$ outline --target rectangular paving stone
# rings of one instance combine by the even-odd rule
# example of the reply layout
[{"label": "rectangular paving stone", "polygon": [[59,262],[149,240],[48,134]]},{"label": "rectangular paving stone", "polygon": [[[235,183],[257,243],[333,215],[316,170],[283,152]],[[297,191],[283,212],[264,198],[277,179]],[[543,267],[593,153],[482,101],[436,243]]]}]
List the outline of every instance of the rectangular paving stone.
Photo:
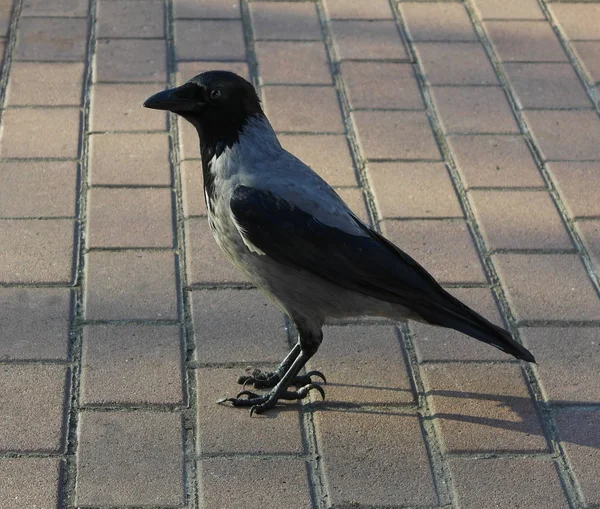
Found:
[{"label": "rectangular paving stone", "polygon": [[476,41],[477,37],[465,8],[460,3],[422,3],[402,2],[398,5],[407,26],[410,37],[413,41]]},{"label": "rectangular paving stone", "polygon": [[393,326],[381,326],[351,325],[349,326],[327,326],[324,330],[324,340],[316,355],[311,360],[308,369],[321,371],[327,378],[328,383],[324,388],[326,392],[326,401],[320,406],[361,405],[382,405],[409,404],[414,402],[414,396],[398,334]]},{"label": "rectangular paving stone", "polygon": [[83,17],[87,16],[89,8],[89,0],[24,0],[22,5],[21,16],[39,16],[50,17],[54,16],[61,17]]},{"label": "rectangular paving stone", "polygon": [[375,108],[424,109],[424,105],[414,72],[411,64],[380,62],[351,62],[347,61],[341,63],[340,68],[351,109],[368,108]]},{"label": "rectangular paving stone", "polygon": [[525,507],[542,507],[550,509],[566,509],[570,507],[562,488],[556,464],[551,460],[543,458],[514,458],[468,459],[457,458],[450,460],[450,467],[458,501],[463,509],[489,509]]},{"label": "rectangular paving stone", "polygon": [[84,411],[80,414],[77,457],[77,485],[75,503],[81,507],[150,505],[165,507],[182,506],[185,500],[183,452],[181,416],[177,413],[140,411],[126,412],[119,411],[103,412]]},{"label": "rectangular paving stone", "polygon": [[322,35],[315,4],[311,3],[289,2],[259,2],[249,4],[253,32],[255,40],[271,40],[275,39],[290,40],[322,40]]},{"label": "rectangular paving stone", "polygon": [[7,91],[7,106],[55,105],[68,106],[81,106],[83,97],[83,82],[84,64],[79,62],[46,63],[38,62],[12,62]]},{"label": "rectangular paving stone", "polygon": [[486,283],[486,278],[471,236],[466,224],[463,220],[416,220],[394,221],[387,220],[382,223],[385,236],[412,257],[436,278],[441,283]]},{"label": "rectangular paving stone", "polygon": [[600,327],[574,327],[564,328],[542,327],[526,327],[521,329],[521,334],[527,346],[535,353],[538,364],[536,368],[542,381],[543,392],[548,400],[554,403],[565,404],[573,404],[600,403],[600,387],[597,382],[597,368],[600,357],[600,352],[598,346],[600,342]]},{"label": "rectangular paving stone", "polygon": [[338,60],[365,59],[376,60],[395,59],[408,61],[409,57],[397,27],[393,21],[343,21],[337,20],[330,22],[333,41]]},{"label": "rectangular paving stone", "polygon": [[463,213],[447,169],[443,163],[427,162],[397,162],[393,163],[368,163],[367,171],[376,202],[381,218],[463,217]]},{"label": "rectangular paving stone", "polygon": [[582,110],[559,111],[545,110],[523,112],[530,129],[535,142],[539,145],[544,160],[580,160],[593,159],[600,160],[600,119],[595,112]]},{"label": "rectangular paving stone", "polygon": [[198,362],[205,363],[249,362],[281,362],[290,349],[288,343],[283,314],[257,290],[242,290],[224,289],[222,290],[200,290],[192,292],[192,311],[197,350],[196,354]]},{"label": "rectangular paving stone", "polygon": [[303,135],[283,134],[278,136],[279,140],[284,148],[293,154],[314,170],[332,186],[354,186],[358,183],[347,139],[344,135]]},{"label": "rectangular paving stone", "polygon": [[326,0],[323,2],[326,14],[329,19],[365,19],[369,20],[380,19],[393,19],[393,15],[389,3],[384,0],[373,0],[367,3],[357,0]]},{"label": "rectangular paving stone", "polygon": [[0,0],[0,36],[5,37],[7,34],[11,19],[13,0]]},{"label": "rectangular paving stone", "polygon": [[[181,160],[196,159],[196,160],[200,159],[199,142],[198,133],[192,124],[191,124],[180,117],[177,120],[179,139],[179,151]],[[200,165],[200,161],[196,161],[196,164]]]},{"label": "rectangular paving stone", "polygon": [[508,63],[504,66],[510,85],[514,91],[518,107],[522,109],[535,108],[590,108],[592,105],[573,68],[570,64],[550,63]]},{"label": "rectangular paving stone", "polygon": [[94,63],[93,76],[94,82],[150,82],[165,83],[167,76],[167,64],[166,41],[154,39],[149,40],[139,39],[98,39]]},{"label": "rectangular paving stone", "polygon": [[536,0],[504,0],[501,2],[494,0],[475,0],[473,2],[477,15],[483,19],[490,19],[545,20],[544,15],[539,6]]},{"label": "rectangular paving stone", "polygon": [[74,276],[73,256],[74,252],[75,229],[73,220],[65,219],[38,220],[32,219],[22,219],[20,220],[0,220],[0,236],[2,243],[0,250],[0,282],[7,283],[46,283],[71,284]]},{"label": "rectangular paving stone", "polygon": [[81,384],[81,401],[83,405],[156,404],[180,404],[184,402],[183,387],[183,365],[182,338],[179,325],[157,326],[137,324],[135,325],[98,325],[84,327],[83,334]]},{"label": "rectangular paving stone", "polygon": [[177,60],[246,60],[246,52],[241,22],[236,20],[203,21],[199,20],[175,20],[175,50]]},{"label": "rectangular paving stone", "polygon": [[572,218],[600,216],[600,161],[596,162],[551,162],[546,166],[566,208],[568,213]]},{"label": "rectangular paving stone", "polygon": [[[246,507],[284,507],[288,509],[309,509],[313,507],[310,494],[306,463],[300,459],[259,459],[215,458],[202,461],[200,465],[201,470],[199,482],[202,486],[202,496],[205,507],[225,507],[233,509],[242,509]],[[235,479],[236,489],[231,489],[231,479]]]},{"label": "rectangular paving stone", "polygon": [[14,59],[22,61],[83,61],[86,56],[88,23],[87,19],[80,18],[22,17],[19,22],[16,45],[14,51]]},{"label": "rectangular paving stone", "polygon": [[177,69],[176,76],[177,85],[181,85],[183,84],[200,73],[216,69],[225,70],[233,72],[248,80],[250,80],[247,62],[209,61],[181,61],[176,64]]},{"label": "rectangular paving stone", "polygon": [[370,160],[383,159],[403,159],[407,160],[422,159],[441,160],[440,152],[435,140],[432,130],[425,112],[397,111],[353,111],[351,117],[357,132],[357,137],[363,158]]},{"label": "rectangular paving stone", "polygon": [[472,190],[469,194],[475,216],[487,247],[490,251],[506,249],[561,249],[574,250],[573,245],[556,207],[548,191],[494,191]]},{"label": "rectangular paving stone", "polygon": [[172,252],[132,251],[120,252],[89,252],[86,256],[86,269],[87,275],[85,295],[86,320],[106,319],[111,320],[134,319],[173,320],[177,319],[177,288],[175,269],[175,258]]},{"label": "rectangular paving stone", "polygon": [[475,136],[450,136],[446,138],[466,188],[487,187],[509,188],[514,187],[545,187],[545,183],[535,163],[531,153],[523,137],[519,135],[509,136],[483,135]]},{"label": "rectangular paving stone", "polygon": [[174,17],[177,19],[184,19],[209,18],[213,19],[226,18],[241,18],[239,0],[230,0],[226,1],[220,0],[204,0],[201,2],[186,0],[174,0],[173,7]]},{"label": "rectangular paving stone", "polygon": [[247,282],[247,278],[240,273],[231,263],[215,242],[206,219],[202,218],[191,218],[187,220],[185,226],[187,257],[187,273],[189,285],[213,283],[242,283]]},{"label": "rectangular paving stone", "polygon": [[482,365],[472,364],[429,364],[422,367],[425,385],[436,424],[440,432],[442,446],[446,452],[454,453],[497,452],[536,452],[547,451],[548,447],[541,424],[520,367],[516,365],[503,363]]},{"label": "rectangular paving stone", "polygon": [[[431,362],[452,360],[457,361],[509,361],[513,358],[496,348],[454,330],[424,324],[414,321],[409,321],[409,326],[412,333],[417,355],[420,362]],[[446,290],[490,321],[504,328],[506,327],[493,294],[488,288],[447,288]]]},{"label": "rectangular paving stone", "polygon": [[[408,412],[361,412],[322,410],[315,413],[318,437],[323,453],[324,465],[332,507],[373,506],[431,506],[437,503],[430,467],[418,417]],[[401,463],[396,460],[402,458]]]},{"label": "rectangular paving stone", "polygon": [[0,412],[3,417],[0,432],[0,452],[33,452],[56,453],[64,450],[65,404],[68,400],[67,378],[69,373],[64,366],[54,365],[10,364],[1,364],[0,369]]},{"label": "rectangular paving stone", "polygon": [[[205,368],[197,370],[197,415],[199,432],[198,453],[200,457],[210,455],[255,454],[302,454],[304,449],[300,424],[300,417],[297,410],[298,402],[284,402],[268,412],[251,419],[247,408],[234,408],[229,403],[217,404],[217,400],[226,397],[234,397],[242,388],[237,383],[237,378],[245,373],[242,368],[235,368]],[[260,476],[253,480],[259,481]]]},{"label": "rectangular paving stone", "polygon": [[[307,87],[297,86],[264,86],[263,91],[265,112],[276,131],[307,132],[322,132],[343,133],[344,129],[339,102],[334,87],[324,86]],[[301,104],[301,109],[297,106]]]},{"label": "rectangular paving stone", "polygon": [[261,84],[285,83],[290,84],[319,84],[328,85],[332,84],[332,78],[330,73],[329,62],[322,42],[278,41],[260,41],[255,44],[255,51],[259,66]]},{"label": "rectangular paving stone", "polygon": [[500,61],[507,62],[566,62],[568,59],[549,23],[545,21],[489,21],[484,23],[484,27],[487,33]]},{"label": "rectangular paving stone", "polygon": [[[96,84],[91,87],[90,127],[93,132],[114,131],[163,131],[167,129],[167,113],[140,107],[148,97],[167,87],[162,84]],[[118,135],[123,139],[124,135]],[[134,146],[130,146],[131,151]]]},{"label": "rectangular paving stone", "polygon": [[582,262],[577,255],[565,254],[497,254],[492,256],[502,283],[506,290],[507,298],[517,321],[542,320],[600,320],[600,309],[598,297],[590,282]]},{"label": "rectangular paving stone", "polygon": [[88,191],[88,222],[86,239],[88,249],[96,248],[119,247],[132,248],[155,247],[174,247],[175,237],[173,218],[173,198],[171,189],[94,188]]},{"label": "rectangular paving stone", "polygon": [[27,359],[46,360],[67,360],[69,341],[69,324],[71,304],[71,294],[67,288],[0,288],[0,358],[4,360],[23,360]]},{"label": "rectangular paving stone", "polygon": [[[2,120],[3,126],[2,135],[0,141],[0,156],[8,158],[77,158],[79,151],[80,123],[80,110],[73,108],[60,109],[52,108],[44,108],[28,109],[21,108],[17,109],[9,109],[4,112]],[[53,130],[50,137],[47,126],[60,125],[60,129]]]},{"label": "rectangular paving stone", "polygon": [[424,42],[415,44],[416,54],[428,83],[432,85],[498,85],[498,80],[484,49],[480,43]]},{"label": "rectangular paving stone", "polygon": [[596,274],[600,274],[600,221],[580,221],[576,223],[576,228],[584,243],[590,256],[595,268]]},{"label": "rectangular paving stone", "polygon": [[598,26],[600,26],[600,6],[592,4],[580,3],[560,5],[555,4],[547,6],[560,29],[568,40],[600,40],[600,35],[598,32]]},{"label": "rectangular paving stone", "polygon": [[60,460],[56,458],[32,458],[21,457],[17,458],[0,458],[0,477],[2,481],[0,488],[0,498],[4,509],[43,508],[53,508],[58,506],[59,502],[58,498],[61,466]]},{"label": "rectangular paving stone", "polygon": [[98,38],[165,38],[165,15],[163,2],[156,0],[99,0],[97,4],[96,24],[97,30],[96,34]]},{"label": "rectangular paving stone", "polygon": [[587,75],[589,80],[593,83],[600,84],[600,41],[578,41],[570,44],[579,62]]},{"label": "rectangular paving stone", "polygon": [[207,216],[206,206],[203,187],[203,179],[201,165],[200,161],[182,161],[180,164],[180,169],[182,185],[182,195],[184,213],[186,217],[193,216]]},{"label": "rectangular paving stone", "polygon": [[565,449],[568,460],[577,480],[580,489],[583,494],[584,504],[600,504],[600,488],[597,482],[597,473],[600,468],[600,436],[597,431],[600,426],[600,412],[589,410],[576,410],[572,409],[555,413],[555,417],[558,427],[561,441]]},{"label": "rectangular paving stone", "polygon": [[76,162],[66,161],[33,162],[29,161],[11,161],[0,163],[0,172],[2,176],[0,190],[0,217],[26,218],[45,217],[57,217],[74,216],[76,212],[76,195],[78,183],[78,170]]},{"label": "rectangular paving stone", "polygon": [[172,182],[171,169],[169,154],[169,136],[165,133],[119,133],[117,134],[94,134],[89,137],[90,160],[88,177],[90,185],[139,185],[170,186]]},{"label": "rectangular paving stone", "polygon": [[518,133],[519,129],[507,99],[501,87],[431,87],[431,93],[435,107],[438,111],[441,125],[445,133]]}]

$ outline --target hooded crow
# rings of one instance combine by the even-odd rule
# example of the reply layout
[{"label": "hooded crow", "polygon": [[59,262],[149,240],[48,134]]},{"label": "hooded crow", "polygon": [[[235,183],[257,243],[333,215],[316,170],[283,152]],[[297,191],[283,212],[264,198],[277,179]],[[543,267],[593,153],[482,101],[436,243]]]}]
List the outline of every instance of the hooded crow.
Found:
[{"label": "hooded crow", "polygon": [[273,373],[255,370],[250,376],[240,377],[238,382],[272,390],[262,395],[245,390],[233,398],[223,399],[237,406],[248,406],[251,412],[261,413],[283,399],[303,399],[312,388],[324,395],[322,388],[311,380],[311,376],[324,376],[319,372],[299,373],[316,352],[323,338],[322,327],[326,320],[360,316],[374,316],[402,320],[411,319],[430,324],[455,329],[525,361],[535,362],[533,355],[501,328],[491,323],[444,290],[425,269],[409,256],[358,218],[327,183],[299,159],[282,148],[272,127],[264,113],[254,87],[239,75],[224,71],[209,71],[198,75],[179,87],[159,92],[145,101],[144,107],[174,112],[193,124],[199,134],[205,197],[210,227],[217,243],[235,266],[261,289],[294,322],[299,334],[298,342]]}]

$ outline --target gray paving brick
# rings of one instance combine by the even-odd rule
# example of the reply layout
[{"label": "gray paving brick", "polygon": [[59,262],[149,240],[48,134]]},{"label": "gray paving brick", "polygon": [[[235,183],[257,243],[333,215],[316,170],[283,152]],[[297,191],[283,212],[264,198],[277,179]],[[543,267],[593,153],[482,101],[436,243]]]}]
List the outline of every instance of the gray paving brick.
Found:
[{"label": "gray paving brick", "polygon": [[252,2],[249,6],[253,31],[255,39],[260,40],[280,39],[291,40],[321,40],[322,37],[315,5],[311,3],[287,2],[259,2]]},{"label": "gray paving brick", "polygon": [[475,0],[474,4],[477,14],[483,19],[514,19],[523,20],[527,19],[536,20],[541,20],[545,19],[543,13],[540,8],[538,3],[534,0],[505,0],[501,2],[494,0]]},{"label": "gray paving brick", "polygon": [[89,8],[89,0],[24,0],[22,5],[21,12],[21,16],[68,17],[84,17],[88,14]]},{"label": "gray paving brick", "polygon": [[575,3],[571,5],[553,5],[549,6],[549,10],[556,20],[559,27],[567,39],[574,40],[582,39],[595,40],[600,40],[600,36],[597,29],[600,23],[600,6],[593,4]]},{"label": "gray paving brick", "polygon": [[571,44],[571,46],[590,81],[597,84],[600,84],[600,41],[578,41]]},{"label": "gray paving brick", "polygon": [[408,60],[408,55],[395,23],[391,21],[343,21],[337,20],[330,23],[335,51],[339,60],[356,59],[369,59],[373,60],[394,59]]},{"label": "gray paving brick", "polygon": [[187,216],[206,216],[207,213],[203,187],[203,179],[200,161],[182,161],[180,165],[180,170],[182,177],[182,190],[184,214]]},{"label": "gray paving brick", "polygon": [[126,39],[98,39],[97,44],[93,74],[94,82],[150,82],[165,83],[167,75],[166,41],[162,40]]},{"label": "gray paving brick", "polygon": [[464,6],[457,3],[424,3],[403,2],[399,4],[401,13],[408,27],[409,35],[413,41],[475,41],[477,37]]},{"label": "gray paving brick", "polygon": [[12,10],[13,0],[1,0],[0,5],[0,36],[5,37],[7,34],[11,18]]},{"label": "gray paving brick", "polygon": [[156,0],[99,0],[97,4],[97,12],[96,16],[97,30],[97,38],[160,38],[165,37],[165,15],[163,2]]},{"label": "gray paving brick", "polygon": [[33,17],[23,17],[20,21],[14,55],[15,60],[28,61],[34,60],[51,61],[83,61],[86,55],[88,20],[79,18],[55,18]]},{"label": "gray paving brick", "polygon": [[143,411],[131,412],[93,412],[85,411],[81,413],[77,457],[77,487],[75,503],[79,506],[116,506],[151,505],[164,507],[181,506],[184,502],[182,431],[181,415],[174,413],[163,413]]},{"label": "gray paving brick", "polygon": [[56,458],[4,458],[0,459],[0,477],[3,481],[0,485],[0,497],[3,509],[17,509],[30,508],[51,509],[58,506],[59,481],[60,461]]},{"label": "gray paving brick", "polygon": [[188,0],[174,0],[173,5],[174,16],[178,19],[194,18],[240,18],[241,14],[239,0],[231,0],[227,1],[219,0],[204,0],[201,2],[192,2]]},{"label": "gray paving brick", "polygon": [[[177,84],[181,85],[190,79],[203,72],[217,69],[231,71],[249,80],[248,65],[246,62],[209,61],[181,61],[176,64],[177,69],[176,76]],[[197,5],[205,5],[204,3],[202,4],[194,4]]]},{"label": "gray paving brick", "polygon": [[190,20],[176,20],[175,25],[175,48],[177,60],[246,60],[246,53],[241,22],[234,20],[212,21]]},{"label": "gray paving brick", "polygon": [[376,0],[366,3],[359,0],[324,0],[324,7],[325,11],[329,19],[366,19],[370,20],[379,19],[393,19],[393,15],[389,3],[384,0]]},{"label": "gray paving brick", "polygon": [[569,214],[572,218],[600,216],[600,161],[596,162],[552,162],[547,165],[549,171]]},{"label": "gray paving brick", "polygon": [[576,228],[583,241],[590,256],[595,269],[596,274],[600,274],[600,221],[580,221],[576,223]]}]

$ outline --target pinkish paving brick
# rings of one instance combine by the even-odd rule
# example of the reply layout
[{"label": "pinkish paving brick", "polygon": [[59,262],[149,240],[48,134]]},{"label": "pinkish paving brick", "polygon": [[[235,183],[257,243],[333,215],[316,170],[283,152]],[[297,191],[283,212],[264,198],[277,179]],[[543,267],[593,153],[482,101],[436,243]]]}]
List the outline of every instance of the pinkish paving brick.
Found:
[{"label": "pinkish paving brick", "polygon": [[[228,458],[210,458],[202,461],[199,466],[201,470],[199,474],[204,507],[226,507],[231,509],[249,507],[284,507],[288,509],[309,509],[313,507],[311,499],[306,463],[300,459],[270,459],[254,458],[250,459]],[[235,479],[235,488],[231,484],[231,479]]]},{"label": "pinkish paving brick", "polygon": [[96,25],[98,38],[118,38],[122,37],[131,38],[165,38],[165,15],[163,2],[156,0],[100,0],[97,4]]},{"label": "pinkish paving brick", "polygon": [[23,17],[20,21],[16,45],[14,51],[14,59],[24,61],[83,61],[86,55],[87,41],[88,20],[81,18],[59,18]]},{"label": "pinkish paving brick", "polygon": [[589,3],[574,3],[572,4],[557,4],[549,5],[548,7],[552,16],[567,39],[574,40],[600,40],[600,34],[597,27],[600,26],[600,6]]},{"label": "pinkish paving brick", "polygon": [[246,408],[234,408],[229,404],[217,404],[216,401],[222,398],[235,396],[242,388],[237,382],[237,378],[245,373],[241,367],[234,368],[205,368],[197,370],[197,411],[198,426],[201,431],[198,446],[198,456],[229,454],[300,454],[304,452],[299,413],[294,409],[299,405],[295,402],[283,402],[267,414],[250,417]]},{"label": "pinkish paving brick", "polygon": [[336,189],[337,193],[348,206],[353,213],[360,219],[368,225],[370,222],[370,218],[368,213],[363,190],[355,187],[353,188],[346,188]]},{"label": "pinkish paving brick", "polygon": [[587,250],[591,258],[596,274],[600,276],[600,221],[578,221],[576,225],[577,230],[582,239]]},{"label": "pinkish paving brick", "polygon": [[257,290],[242,290],[224,289],[222,290],[200,290],[192,292],[194,332],[197,346],[197,361],[203,363],[252,362],[270,362],[279,363],[285,356],[289,350],[283,314]]},{"label": "pinkish paving brick", "polygon": [[[0,141],[0,156],[10,158],[77,158],[79,149],[80,121],[80,110],[72,108],[64,109],[48,108],[20,109],[9,109],[4,112],[2,120],[3,126],[2,135]],[[52,129],[49,137],[48,126],[60,126],[60,129]]]},{"label": "pinkish paving brick", "polygon": [[400,340],[394,327],[388,326],[378,326],[350,325],[348,326],[327,326],[324,330],[324,341],[318,352],[311,360],[308,369],[321,371],[327,378],[326,399],[320,406],[350,404],[355,405],[408,404],[415,400],[400,344]]},{"label": "pinkish paving brick", "polygon": [[60,0],[56,1],[40,0],[24,0],[22,5],[21,16],[40,16],[50,17],[54,16],[61,17],[83,17],[87,16],[89,9],[89,0]]},{"label": "pinkish paving brick", "polygon": [[90,136],[90,152],[91,156],[88,177],[91,185],[141,185],[170,186],[172,181],[169,157],[169,136],[165,133],[146,133],[142,134],[128,133],[121,133],[117,134],[95,134]]},{"label": "pinkish paving brick", "polygon": [[566,62],[568,59],[549,23],[545,21],[491,21],[483,23],[496,53],[499,59],[504,62],[525,62],[546,61],[551,62],[562,61]]},{"label": "pinkish paving brick", "polygon": [[332,186],[357,186],[357,180],[347,139],[344,135],[299,135],[283,134],[279,136],[279,140],[284,148],[299,158],[316,172]]},{"label": "pinkish paving brick", "polygon": [[[180,160],[196,159],[200,159],[199,142],[198,133],[192,124],[191,124],[180,117],[177,120],[179,139]],[[198,160],[196,164],[200,165],[201,164]]]},{"label": "pinkish paving brick", "polygon": [[53,508],[58,506],[59,502],[58,498],[61,466],[60,460],[56,458],[35,458],[20,457],[16,458],[0,458],[0,477],[3,481],[0,487],[0,499],[2,503],[3,509],[44,508]]},{"label": "pinkish paving brick", "polygon": [[474,5],[477,15],[483,19],[497,19],[536,20],[544,20],[545,18],[536,0],[504,0],[501,2],[494,0],[474,0]]},{"label": "pinkish paving brick", "polygon": [[0,237],[2,241],[2,247],[0,251],[0,282],[7,283],[47,283],[72,284],[74,266],[73,261],[75,230],[73,220],[65,219],[36,220],[30,219],[21,219],[19,220],[0,220]]},{"label": "pinkish paving brick", "polygon": [[393,19],[393,15],[389,3],[385,0],[373,0],[367,3],[360,0],[326,0],[323,2],[325,11],[329,19],[365,19],[369,20],[382,19]]},{"label": "pinkish paving brick", "polygon": [[203,186],[203,179],[200,161],[183,161],[180,165],[180,169],[181,175],[184,213],[187,217],[192,216],[206,216],[207,212],[206,207]]},{"label": "pinkish paving brick", "polygon": [[525,119],[528,124],[535,142],[540,148],[545,160],[577,160],[600,159],[600,119],[594,111],[561,111],[541,110],[539,111],[528,111],[524,112]]},{"label": "pinkish paving brick", "polygon": [[6,37],[11,20],[13,0],[0,0],[0,37]]},{"label": "pinkish paving brick", "polygon": [[401,2],[399,6],[402,15],[408,28],[409,35],[413,41],[476,41],[477,37],[465,8],[460,3],[423,3]]},{"label": "pinkish paving brick", "polygon": [[442,127],[446,133],[518,133],[519,129],[507,99],[502,89],[498,87],[432,87],[431,91],[433,100],[439,116]]},{"label": "pinkish paving brick", "polygon": [[187,18],[191,19],[202,18],[216,19],[225,18],[241,18],[240,4],[238,0],[204,0],[201,2],[186,0],[174,0],[173,5],[174,17],[178,19],[183,19]]},{"label": "pinkish paving brick", "polygon": [[87,248],[123,247],[130,248],[153,247],[172,247],[175,243],[172,212],[173,207],[172,198],[172,191],[168,189],[93,188],[88,193],[88,205]]},{"label": "pinkish paving brick", "polygon": [[545,187],[545,183],[522,136],[510,136],[479,135],[475,136],[448,136],[447,140],[466,188],[487,187],[500,187],[504,188],[521,187],[527,188],[536,187]]},{"label": "pinkish paving brick", "polygon": [[507,63],[504,68],[511,86],[515,95],[518,107],[523,109],[540,108],[591,108],[592,105],[573,68],[570,64],[544,63]]},{"label": "pinkish paving brick", "polygon": [[50,359],[59,360],[67,360],[69,341],[69,325],[71,302],[72,297],[69,290],[65,288],[0,288],[0,322],[2,326],[0,330],[0,359],[7,360],[23,360],[27,359],[46,360]]},{"label": "pinkish paving brick", "polygon": [[284,83],[289,84],[321,84],[328,85],[332,84],[332,78],[330,73],[329,62],[322,42],[276,41],[263,41],[255,43],[255,49],[260,71],[260,79],[262,84]]},{"label": "pinkish paving brick", "polygon": [[94,82],[152,82],[165,83],[167,76],[166,40],[122,39],[99,39],[97,44],[93,76]]},{"label": "pinkish paving brick", "polygon": [[135,325],[101,325],[85,327],[83,333],[81,384],[81,401],[85,405],[128,404],[182,404],[184,400],[182,362],[183,357],[181,332],[179,326],[156,326],[137,324]]},{"label": "pinkish paving brick", "polygon": [[468,452],[534,452],[547,451],[548,447],[541,424],[520,367],[512,364],[501,363],[484,365],[468,364],[428,364],[421,367],[436,426],[439,430],[444,450],[451,453]]},{"label": "pinkish paving brick", "polygon": [[547,191],[487,191],[471,190],[469,195],[476,218],[488,249],[492,251],[500,249],[508,250],[513,249],[561,249],[574,250],[573,245],[556,207]]},{"label": "pinkish paving brick", "polygon": [[246,53],[241,22],[233,20],[214,21],[188,20],[176,20],[175,25],[176,60],[246,60]]},{"label": "pinkish paving brick", "polygon": [[600,319],[600,309],[598,297],[578,256],[569,254],[497,254],[492,257],[502,283],[506,290],[508,301],[517,320],[559,320],[580,321]]},{"label": "pinkish paving brick", "polygon": [[68,400],[67,389],[67,370],[64,366],[54,365],[12,364],[2,364],[0,368],[0,411],[2,416],[2,426],[0,430],[0,451],[24,452],[28,451],[61,453],[64,447],[65,403]]},{"label": "pinkish paving brick", "polygon": [[468,509],[507,509],[533,507],[553,509],[568,509],[570,506],[563,491],[556,464],[551,459],[531,458],[514,458],[468,459],[457,458],[450,461],[450,469],[455,487],[457,498],[461,508]]},{"label": "pinkish paving brick", "polygon": [[600,161],[596,162],[554,162],[548,163],[547,167],[551,175],[553,181],[569,214],[572,218],[594,216],[600,216]]},{"label": "pinkish paving brick", "polygon": [[131,251],[118,252],[91,252],[87,254],[85,263],[87,274],[85,297],[86,319],[95,320],[150,319],[157,320],[177,320],[177,300],[175,266],[175,258],[171,252]]},{"label": "pinkish paving brick", "polygon": [[[505,353],[491,346],[452,329],[443,328],[409,321],[409,325],[413,335],[417,355],[420,362],[430,362],[451,360],[476,361],[493,361],[497,360],[508,361],[513,359]],[[448,288],[447,291],[492,322],[502,327],[506,327],[499,312],[497,303],[491,291],[487,288]]]},{"label": "pinkish paving brick", "polygon": [[[339,102],[334,87],[268,86],[264,86],[263,91],[265,111],[276,131],[301,132],[328,132],[343,133],[344,129]],[[304,107],[298,108],[299,103]]]},{"label": "pinkish paving brick", "polygon": [[330,25],[334,44],[338,60],[357,59],[365,59],[376,60],[391,59],[408,60],[409,58],[395,23],[391,21],[374,21],[370,22],[360,21],[332,21]]},{"label": "pinkish paving brick", "polygon": [[600,327],[581,327],[559,328],[546,327],[536,328],[526,327],[521,329],[521,335],[526,345],[535,354],[538,364],[537,368],[542,384],[544,395],[551,402],[561,404],[573,404],[600,403],[600,388],[597,382],[597,367],[600,360]]},{"label": "pinkish paving brick", "polygon": [[139,411],[129,412],[116,411],[106,412],[95,412],[85,411],[80,414],[77,457],[77,487],[75,503],[79,506],[129,506],[136,505],[168,507],[184,505],[184,472],[181,416],[177,413]]},{"label": "pinkish paving brick", "polygon": [[430,43],[422,42],[415,45],[416,54],[428,83],[432,85],[498,85],[498,80],[484,49],[480,43]]},{"label": "pinkish paving brick", "polygon": [[362,157],[369,160],[384,159],[425,159],[440,160],[440,153],[427,117],[424,112],[397,111],[354,111],[351,116],[357,132],[357,137]]},{"label": "pinkish paving brick", "polygon": [[463,220],[423,220],[387,221],[382,222],[385,235],[401,249],[406,252],[427,269],[439,282],[448,283],[486,283],[486,278],[471,236],[466,224]]},{"label": "pinkish paving brick", "polygon": [[598,84],[600,83],[600,41],[580,41],[571,43],[571,47],[574,51],[578,60],[591,82]]},{"label": "pinkish paving brick", "polygon": [[83,98],[83,83],[84,63],[57,63],[25,62],[12,62],[7,92],[7,106],[24,105],[57,105],[80,106]]},{"label": "pinkish paving brick", "polygon": [[399,162],[395,163],[370,163],[366,166],[378,209],[382,218],[433,217],[463,217],[463,213],[447,169],[443,163],[415,162],[409,163]]},{"label": "pinkish paving brick", "polygon": [[597,473],[600,468],[600,436],[598,432],[600,425],[600,412],[592,410],[570,410],[566,409],[554,415],[558,426],[560,438],[567,455],[570,465],[576,478],[583,496],[585,504],[600,504],[600,490],[597,480]]},{"label": "pinkish paving brick", "polygon": [[2,174],[2,185],[0,189],[0,217],[18,217],[25,218],[74,216],[76,209],[77,175],[77,165],[74,161],[54,162],[11,161],[0,163],[0,174]]},{"label": "pinkish paving brick", "polygon": [[431,471],[418,417],[407,412],[363,412],[323,409],[315,413],[318,435],[323,454],[324,464],[332,507],[373,506],[433,506],[437,501],[431,475]]},{"label": "pinkish paving brick", "polygon": [[376,62],[344,62],[339,66],[343,78],[351,109],[364,108],[383,108],[424,109],[423,102],[412,66],[408,64]]},{"label": "pinkish paving brick", "polygon": [[258,1],[249,4],[253,33],[256,40],[282,39],[287,40],[322,40],[322,35],[317,14],[316,7],[313,3],[285,2],[262,2]]},{"label": "pinkish paving brick", "polygon": [[181,85],[183,84],[200,73],[217,69],[233,72],[248,80],[249,79],[248,66],[247,62],[205,61],[191,61],[189,62],[177,62],[177,71],[176,75],[177,85]]}]

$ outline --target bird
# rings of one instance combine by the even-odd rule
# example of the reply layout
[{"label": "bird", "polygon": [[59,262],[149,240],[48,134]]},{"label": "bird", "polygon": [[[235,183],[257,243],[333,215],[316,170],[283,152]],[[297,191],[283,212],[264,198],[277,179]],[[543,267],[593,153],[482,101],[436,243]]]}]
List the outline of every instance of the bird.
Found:
[{"label": "bird", "polygon": [[216,242],[232,263],[270,299],[294,323],[299,340],[274,371],[255,370],[237,380],[256,389],[271,389],[260,393],[243,389],[235,398],[222,398],[219,402],[250,408],[250,414],[264,412],[283,400],[301,400],[314,390],[325,396],[323,388],[313,378],[326,382],[325,376],[317,371],[300,374],[307,362],[317,351],[323,339],[323,326],[326,321],[361,316],[384,317],[398,321],[410,320],[457,330],[525,361],[535,363],[535,357],[505,330],[489,321],[450,294],[415,260],[356,216],[329,184],[303,162],[282,147],[263,109],[256,90],[249,81],[230,71],[214,70],[199,74],[180,86],[158,92],[142,103],[147,108],[173,112],[192,124],[199,137],[205,200],[209,225]]}]

